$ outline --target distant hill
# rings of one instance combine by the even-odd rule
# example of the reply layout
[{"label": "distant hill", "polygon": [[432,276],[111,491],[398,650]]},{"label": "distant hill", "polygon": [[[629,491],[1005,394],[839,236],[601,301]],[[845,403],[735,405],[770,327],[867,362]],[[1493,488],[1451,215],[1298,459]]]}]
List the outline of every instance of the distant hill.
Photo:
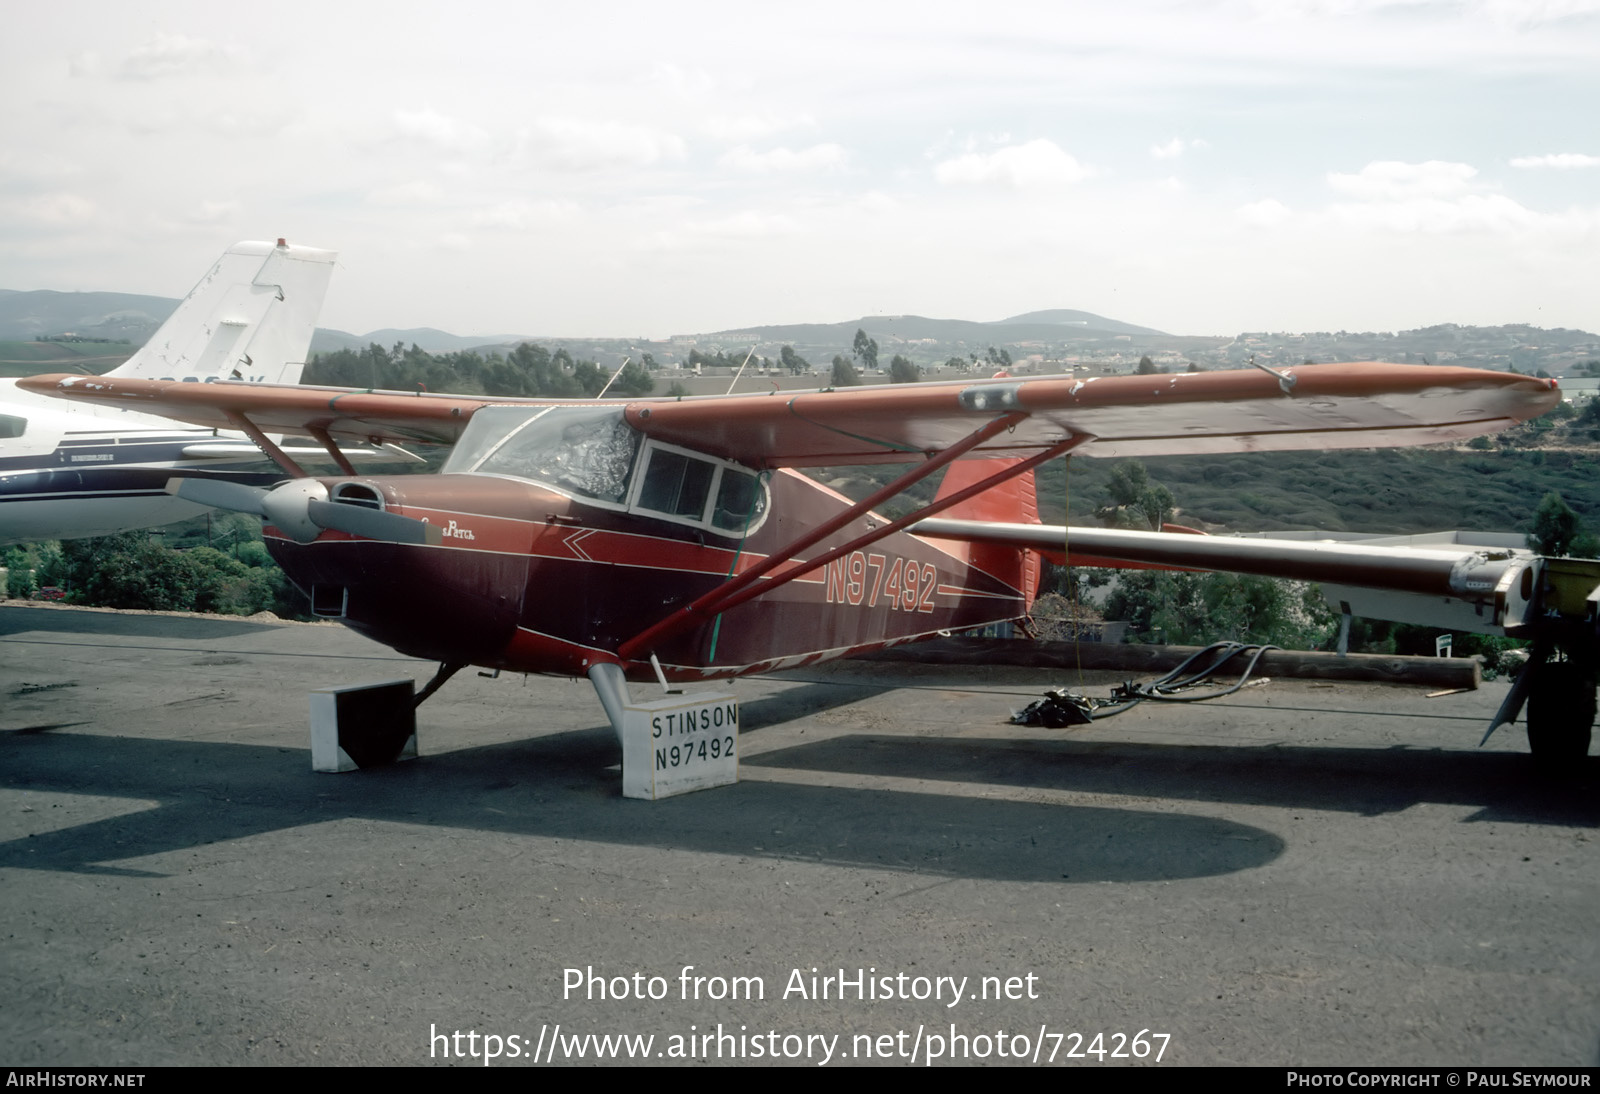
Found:
[{"label": "distant hill", "polygon": [[986,322],[938,319],[912,315],[866,316],[849,322],[766,325],[716,332],[700,336],[708,340],[749,340],[796,344],[849,346],[858,328],[884,345],[924,341],[981,346],[1035,342],[1054,343],[1097,340],[1122,335],[1169,337],[1163,332],[1110,319],[1086,312],[1063,309],[1028,313],[1003,320]]},{"label": "distant hill", "polygon": [[[987,347],[1005,347],[1015,360],[1033,356],[1048,360],[1083,355],[1125,370],[1141,355],[1178,354],[1177,368],[1194,361],[1202,368],[1243,367],[1249,358],[1271,364],[1366,359],[1466,364],[1488,368],[1546,369],[1559,377],[1576,364],[1600,359],[1600,335],[1561,329],[1545,330],[1520,323],[1487,328],[1445,324],[1399,332],[1268,334],[1242,334],[1237,337],[1174,335],[1079,310],[1047,308],[993,321],[939,319],[913,315],[865,316],[848,322],[764,325],[650,341],[624,337],[590,338],[502,334],[458,335],[432,328],[383,329],[361,334],[318,328],[312,342],[312,353],[414,344],[430,353],[506,351],[520,341],[535,341],[611,367],[648,351],[665,365],[679,364],[690,346],[741,352],[754,342],[762,355],[772,357],[784,343],[823,368],[835,353],[849,354],[858,328],[879,342],[882,361],[901,353],[924,367],[939,367],[951,356],[984,358]],[[0,343],[29,343],[42,336],[78,335],[143,345],[179,303],[176,299],[127,293],[0,289]],[[0,371],[15,375],[32,361],[62,356],[56,351],[0,350]],[[80,362],[89,371],[102,371],[116,362],[109,358]]]},{"label": "distant hill", "polygon": [[414,344],[428,353],[446,353],[479,348],[488,345],[513,345],[520,342],[539,340],[528,335],[483,335],[461,336],[431,328],[396,329],[388,328],[360,335],[330,329],[318,328],[313,338],[311,349],[314,354],[345,349],[360,350],[373,343],[388,349],[399,343],[408,348]]},{"label": "distant hill", "polygon": [[177,299],[112,292],[77,292],[0,290],[0,341],[30,341],[42,335],[80,334],[87,337],[124,338],[138,345],[147,340],[178,304]]},{"label": "distant hill", "polygon": [[[30,342],[39,337],[72,333],[91,338],[125,339],[135,346],[143,345],[177,307],[179,299],[113,292],[72,292],[0,289],[0,342]],[[460,336],[431,328],[385,329],[359,335],[319,327],[312,341],[312,352],[324,352],[343,348],[362,349],[373,341],[388,348],[399,342],[408,347],[414,343],[430,353],[443,353],[495,344],[513,344],[530,338],[522,335],[486,335]]]},{"label": "distant hill", "polygon": [[1026,313],[996,322],[992,326],[1063,327],[1080,327],[1086,330],[1103,331],[1122,334],[1160,335],[1165,332],[1108,319],[1091,313],[1068,309],[1054,309]]}]

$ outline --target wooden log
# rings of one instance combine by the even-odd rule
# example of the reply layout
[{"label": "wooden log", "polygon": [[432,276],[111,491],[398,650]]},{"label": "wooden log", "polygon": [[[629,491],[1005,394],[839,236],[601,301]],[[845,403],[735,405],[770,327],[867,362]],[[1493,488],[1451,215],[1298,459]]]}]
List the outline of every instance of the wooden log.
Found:
[{"label": "wooden log", "polygon": [[[960,637],[949,637],[896,647],[864,655],[858,659],[958,665],[1004,665],[1045,668],[1076,668],[1158,675],[1173,669],[1201,648],[1188,646],[1122,644],[1118,645]],[[1290,678],[1328,679],[1425,685],[1433,688],[1478,688],[1482,678],[1478,659],[1358,654],[1340,655],[1332,652],[1271,650],[1257,664],[1256,675]],[[1236,677],[1245,660],[1237,657],[1222,669],[1219,676]]]}]

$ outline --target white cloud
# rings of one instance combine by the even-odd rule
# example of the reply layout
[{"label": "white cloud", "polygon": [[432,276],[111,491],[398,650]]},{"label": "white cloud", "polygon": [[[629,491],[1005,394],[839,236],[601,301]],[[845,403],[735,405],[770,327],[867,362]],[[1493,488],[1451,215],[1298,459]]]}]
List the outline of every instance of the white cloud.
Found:
[{"label": "white cloud", "polygon": [[825,143],[798,151],[782,147],[765,152],[757,152],[745,146],[732,149],[718,160],[720,166],[734,170],[752,173],[783,173],[839,169],[845,165],[847,158],[845,150],[839,144]]},{"label": "white cloud", "polygon": [[66,184],[68,180],[83,176],[84,167],[64,150],[61,154],[46,149],[29,147],[25,150],[16,146],[0,147],[0,188],[22,183],[25,188],[44,188]]},{"label": "white cloud", "polygon": [[431,108],[425,108],[419,111],[395,110],[392,116],[395,131],[401,136],[425,142],[446,149],[462,149],[480,145],[488,138],[482,129],[460,122]]},{"label": "white cloud", "polygon": [[1435,161],[1414,164],[1397,161],[1373,161],[1356,174],[1329,173],[1328,184],[1338,192],[1362,201],[1398,201],[1428,198],[1448,198],[1466,193],[1477,173],[1476,169],[1466,164]]},{"label": "white cloud", "polygon": [[1024,144],[1007,147],[988,154],[970,153],[947,160],[935,166],[935,176],[942,185],[998,185],[1021,189],[1042,186],[1073,184],[1088,177],[1092,172],[1048,139],[1036,139]]},{"label": "white cloud", "polygon": [[700,222],[692,228],[697,234],[723,238],[748,239],[759,239],[793,235],[801,229],[793,218],[783,214],[766,214],[753,211],[744,211],[731,216]]},{"label": "white cloud", "polygon": [[574,202],[549,200],[538,202],[505,202],[478,210],[469,217],[469,223],[473,228],[506,229],[522,231],[549,226],[569,221],[579,212],[579,206]]},{"label": "white cloud", "polygon": [[1562,169],[1576,169],[1600,166],[1600,156],[1577,153],[1561,153],[1537,156],[1515,157],[1509,161],[1512,167],[1524,169],[1539,169],[1543,168]]},{"label": "white cloud", "polygon": [[546,118],[538,121],[521,135],[524,151],[543,166],[559,170],[585,171],[652,166],[665,161],[680,161],[686,156],[686,144],[680,137],[660,129],[611,121],[589,121],[570,118]]},{"label": "white cloud", "polygon": [[715,78],[704,69],[697,67],[687,68],[665,62],[656,61],[650,68],[648,72],[641,77],[640,82],[679,97],[694,99],[708,96],[716,86]]},{"label": "white cloud", "polygon": [[1187,150],[1207,147],[1207,142],[1201,139],[1186,140],[1175,137],[1165,144],[1152,146],[1149,150],[1151,157],[1158,159],[1175,159],[1181,157]]},{"label": "white cloud", "polygon": [[1357,174],[1331,173],[1327,178],[1333,190],[1356,200],[1332,205],[1327,211],[1332,223],[1401,234],[1482,234],[1513,235],[1553,224],[1556,218],[1530,210],[1515,200],[1474,182],[1478,171],[1468,164],[1434,161],[1415,164],[1396,161],[1371,162]]},{"label": "white cloud", "polygon": [[1249,227],[1260,228],[1271,228],[1283,223],[1292,215],[1288,207],[1274,199],[1269,198],[1250,203],[1235,210],[1235,215],[1239,222]]},{"label": "white cloud", "polygon": [[238,51],[206,40],[189,38],[183,35],[157,34],[150,40],[134,48],[115,70],[116,77],[123,80],[148,81],[193,74],[221,74],[237,61]]},{"label": "white cloud", "polygon": [[758,114],[724,115],[710,117],[700,123],[700,130],[713,139],[730,143],[751,141],[789,130],[813,128],[816,123],[812,115],[803,113],[790,115]]},{"label": "white cloud", "polygon": [[673,227],[649,233],[639,241],[645,250],[672,252],[692,248],[705,243],[725,244],[730,243],[739,244],[798,235],[802,230],[793,218],[783,214],[771,214],[747,210],[729,216],[683,222]]},{"label": "white cloud", "polygon": [[69,58],[68,65],[68,76],[81,78],[88,77],[98,77],[103,70],[103,61],[101,55],[96,51],[91,50],[78,53]]},{"label": "white cloud", "polygon": [[878,190],[874,190],[860,195],[853,203],[861,210],[874,216],[900,212],[901,208],[900,202],[890,195]]},{"label": "white cloud", "polygon": [[443,194],[437,186],[427,181],[416,180],[375,190],[368,195],[368,200],[376,205],[410,207],[436,205],[442,202]]},{"label": "white cloud", "polygon": [[1600,0],[1478,0],[1474,6],[1495,23],[1517,27],[1534,27],[1576,16],[1593,15],[1600,11]]},{"label": "white cloud", "polygon": [[94,202],[76,194],[65,192],[58,192],[39,196],[23,204],[22,209],[25,218],[40,224],[63,227],[87,224],[97,218],[98,209]]},{"label": "white cloud", "polygon": [[1331,211],[1335,219],[1352,226],[1368,227],[1401,234],[1459,234],[1466,233],[1513,234],[1539,227],[1546,219],[1502,194],[1468,194],[1452,200],[1425,198],[1401,201],[1335,205]]},{"label": "white cloud", "polygon": [[203,201],[188,213],[186,219],[189,223],[201,225],[223,224],[235,217],[240,212],[240,203],[232,200],[223,201]]}]

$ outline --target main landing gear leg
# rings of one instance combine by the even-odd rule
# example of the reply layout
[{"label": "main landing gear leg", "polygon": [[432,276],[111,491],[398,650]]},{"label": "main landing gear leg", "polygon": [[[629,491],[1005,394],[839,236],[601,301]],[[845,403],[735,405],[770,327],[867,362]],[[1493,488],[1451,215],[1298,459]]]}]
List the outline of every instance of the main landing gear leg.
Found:
[{"label": "main landing gear leg", "polygon": [[590,666],[588,674],[617,738],[619,744],[623,744],[624,715],[629,699],[625,677],[619,665],[608,662],[599,662]]}]

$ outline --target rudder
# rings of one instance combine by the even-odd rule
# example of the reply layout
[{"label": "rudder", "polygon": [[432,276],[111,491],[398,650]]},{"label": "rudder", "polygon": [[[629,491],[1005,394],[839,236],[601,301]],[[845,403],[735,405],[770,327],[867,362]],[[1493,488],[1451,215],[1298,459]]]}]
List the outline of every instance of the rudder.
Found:
[{"label": "rudder", "polygon": [[[1003,523],[1040,524],[1034,473],[1031,469],[938,514],[943,518]],[[1025,605],[1030,609],[1037,594],[1040,580],[1041,558],[1036,552],[997,544],[967,544],[969,564],[1003,581],[1022,592]],[[936,495],[936,500],[953,494],[1020,462],[1021,458],[957,460],[947,470]]]},{"label": "rudder", "polygon": [[337,253],[303,246],[291,246],[281,240],[276,244],[244,241],[229,248],[141,349],[109,375],[202,382],[231,379],[294,384],[300,379]]}]

